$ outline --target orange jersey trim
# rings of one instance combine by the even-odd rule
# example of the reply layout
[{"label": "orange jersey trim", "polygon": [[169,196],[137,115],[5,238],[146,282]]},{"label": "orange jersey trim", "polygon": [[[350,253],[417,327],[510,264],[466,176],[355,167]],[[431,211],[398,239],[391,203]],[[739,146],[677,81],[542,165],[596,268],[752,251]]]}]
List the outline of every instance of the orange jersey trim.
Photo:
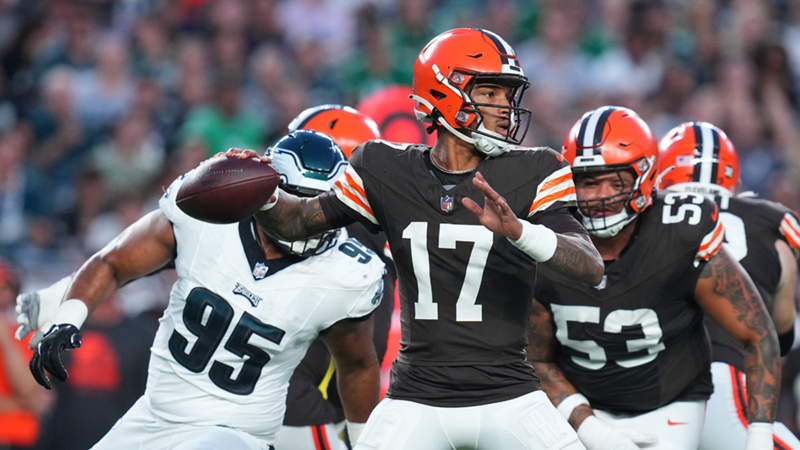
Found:
[{"label": "orange jersey trim", "polygon": [[545,204],[559,199],[567,196],[571,194],[576,194],[575,186],[570,186],[569,188],[565,189],[535,200],[528,212],[529,215]]}]

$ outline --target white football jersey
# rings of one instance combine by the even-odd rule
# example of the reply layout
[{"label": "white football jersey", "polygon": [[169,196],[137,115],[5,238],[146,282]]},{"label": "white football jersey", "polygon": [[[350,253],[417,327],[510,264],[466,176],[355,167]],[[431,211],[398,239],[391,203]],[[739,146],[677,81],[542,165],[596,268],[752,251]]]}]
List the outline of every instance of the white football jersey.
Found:
[{"label": "white football jersey", "polygon": [[334,247],[320,255],[302,259],[282,268],[252,263],[245,248],[249,245],[251,253],[256,242],[254,223],[248,226],[208,224],[189,217],[176,206],[175,197],[182,181],[183,176],[172,184],[160,201],[160,208],[173,225],[177,251],[175,264],[178,276],[153,344],[145,396],[155,414],[164,420],[200,425],[222,425],[241,430],[272,444],[281,426],[290,376],[319,332],[344,319],[364,317],[373,311],[381,301],[384,266],[379,257],[353,239],[339,240]]}]

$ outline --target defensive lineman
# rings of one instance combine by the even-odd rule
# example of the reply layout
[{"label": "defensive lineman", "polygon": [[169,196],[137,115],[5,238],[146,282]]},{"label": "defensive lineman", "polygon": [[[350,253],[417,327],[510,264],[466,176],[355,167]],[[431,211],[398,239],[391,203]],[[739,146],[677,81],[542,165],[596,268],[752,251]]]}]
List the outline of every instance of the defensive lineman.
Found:
[{"label": "defensive lineman", "polygon": [[[76,274],[56,315],[53,326],[40,343],[31,361],[31,370],[41,385],[50,388],[44,369],[63,381],[67,376],[60,359],[62,350],[80,347],[80,327],[88,312],[120,285],[174,262],[178,275],[153,345],[146,393],[94,448],[98,449],[153,448],[177,449],[222,448],[268,449],[275,443],[282,421],[289,378],[311,342],[321,334],[336,361],[346,417],[354,423],[364,423],[378,399],[378,368],[372,344],[372,323],[368,318],[381,299],[383,263],[355,240],[337,241],[333,232],[302,242],[283,242],[264,233],[251,219],[232,225],[211,225],[189,218],[175,205],[175,197],[184,177],[174,181],[161,200],[159,209],[142,218],[89,260]],[[322,146],[332,164],[325,180],[290,173],[285,175],[311,189],[327,189],[346,164],[342,153],[329,137],[311,131],[299,131],[307,145]]]}]

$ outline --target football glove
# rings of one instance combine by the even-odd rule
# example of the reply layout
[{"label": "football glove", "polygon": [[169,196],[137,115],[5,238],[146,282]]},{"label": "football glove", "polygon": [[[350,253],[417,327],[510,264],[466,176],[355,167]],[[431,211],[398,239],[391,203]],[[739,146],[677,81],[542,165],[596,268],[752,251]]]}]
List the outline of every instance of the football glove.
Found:
[{"label": "football glove", "polygon": [[646,445],[652,445],[657,443],[657,438],[652,435],[640,432],[631,428],[612,426],[604,423],[594,416],[588,416],[581,424],[578,428],[577,433],[580,440],[588,450],[637,450],[640,448],[639,444]]},{"label": "football glove", "polygon": [[48,389],[52,388],[51,382],[45,373],[45,369],[56,378],[61,381],[66,381],[68,375],[61,359],[62,352],[81,347],[81,333],[78,328],[70,324],[62,324],[60,325],[53,325],[38,345],[30,361],[29,367],[34,378],[39,384]]},{"label": "football glove", "polygon": [[72,278],[71,274],[49,287],[30,293],[21,293],[16,300],[16,320],[19,325],[15,334],[15,339],[22,341],[29,333],[34,333],[29,342],[29,348],[35,349],[45,333],[41,330],[48,330],[53,325],[53,321]]}]

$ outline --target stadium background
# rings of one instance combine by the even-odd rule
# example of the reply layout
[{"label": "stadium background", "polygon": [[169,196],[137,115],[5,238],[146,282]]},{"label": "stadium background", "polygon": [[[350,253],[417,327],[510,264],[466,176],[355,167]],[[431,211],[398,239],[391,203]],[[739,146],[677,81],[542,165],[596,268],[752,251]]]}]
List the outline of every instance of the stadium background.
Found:
[{"label": "stadium background", "polygon": [[[560,148],[565,133],[584,111],[609,103],[636,109],[658,136],[685,120],[705,120],[724,128],[738,149],[742,165],[742,188],[800,210],[800,0],[528,0],[0,0],[0,255],[20,278],[23,291],[41,288],[76,270],[83,260],[156,205],[157,199],[171,180],[214,153],[234,146],[262,150],[283,134],[290,120],[307,107],[331,102],[358,106],[366,97],[392,85],[411,85],[413,59],[432,37],[452,27],[481,27],[500,33],[515,49],[531,85],[523,104],[534,112],[525,143]],[[125,315],[153,323],[165,305],[174,275],[168,271],[128,285],[114,299]],[[779,419],[796,432],[800,358],[794,350],[785,364]],[[53,413],[59,402],[81,402],[80,389],[71,398],[45,397],[38,409],[47,435],[50,426],[68,420]],[[0,304],[9,311],[3,317],[12,329],[13,306]],[[70,421],[93,421],[90,407],[83,417],[69,417]],[[101,359],[83,361],[90,375]]]}]

